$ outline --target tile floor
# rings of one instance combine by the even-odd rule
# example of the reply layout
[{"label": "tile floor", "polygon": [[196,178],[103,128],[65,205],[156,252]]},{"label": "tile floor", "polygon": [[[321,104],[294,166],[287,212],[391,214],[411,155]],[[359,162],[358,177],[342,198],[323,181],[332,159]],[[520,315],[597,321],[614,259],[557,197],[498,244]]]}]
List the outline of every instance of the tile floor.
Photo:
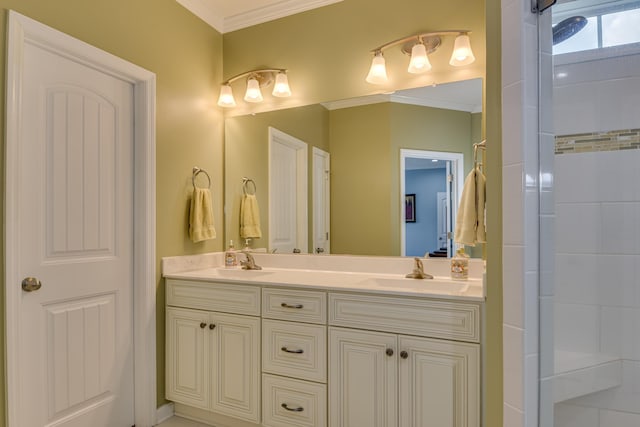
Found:
[{"label": "tile floor", "polygon": [[161,423],[156,427],[210,427],[210,426],[175,416]]}]

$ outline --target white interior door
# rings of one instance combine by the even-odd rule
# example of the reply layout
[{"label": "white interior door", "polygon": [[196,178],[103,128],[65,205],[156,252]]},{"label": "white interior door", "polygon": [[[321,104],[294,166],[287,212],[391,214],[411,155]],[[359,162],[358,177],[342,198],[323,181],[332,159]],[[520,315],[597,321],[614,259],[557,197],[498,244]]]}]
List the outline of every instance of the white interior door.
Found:
[{"label": "white interior door", "polygon": [[316,253],[322,253],[326,254],[330,253],[330,157],[329,153],[315,147],[312,148],[313,163],[313,239],[313,251]]},{"label": "white interior door", "polygon": [[[18,273],[23,278],[33,277],[41,282],[41,289],[26,291],[23,280],[23,293],[19,299],[19,379],[19,411],[20,427],[60,426],[65,427],[128,427],[134,425],[133,279],[133,84],[34,44],[26,44],[24,50],[20,136],[18,174],[18,208],[21,215],[16,224],[19,244]],[[21,286],[18,282],[6,286]]]},{"label": "white interior door", "polygon": [[304,253],[308,252],[308,197],[307,180],[308,149],[306,143],[274,128],[269,127],[269,251],[275,250],[279,253],[290,253],[295,252]]}]

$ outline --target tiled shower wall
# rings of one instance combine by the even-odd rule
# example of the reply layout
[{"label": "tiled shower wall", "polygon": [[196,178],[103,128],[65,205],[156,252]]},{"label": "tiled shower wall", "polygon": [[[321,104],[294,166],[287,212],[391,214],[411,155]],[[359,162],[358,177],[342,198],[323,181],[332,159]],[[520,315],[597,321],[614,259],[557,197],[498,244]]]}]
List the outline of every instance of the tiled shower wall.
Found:
[{"label": "tiled shower wall", "polygon": [[555,281],[554,340],[556,349],[581,353],[613,355],[623,361],[623,386],[557,404],[555,408],[555,427],[640,427],[640,284],[640,149],[640,54],[556,66],[556,75],[565,76],[554,81],[554,119],[556,131],[555,180]]}]

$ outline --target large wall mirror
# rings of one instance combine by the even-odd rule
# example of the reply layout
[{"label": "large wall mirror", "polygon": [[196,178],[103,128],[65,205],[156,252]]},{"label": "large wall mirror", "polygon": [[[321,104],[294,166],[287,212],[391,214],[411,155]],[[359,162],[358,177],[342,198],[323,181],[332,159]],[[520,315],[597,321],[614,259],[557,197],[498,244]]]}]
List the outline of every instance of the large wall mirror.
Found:
[{"label": "large wall mirror", "polygon": [[[240,231],[241,201],[245,193],[254,194],[260,211],[261,238],[251,240],[251,248],[265,248],[269,251],[396,256],[446,256],[451,254],[452,246],[447,232],[452,230],[462,182],[474,163],[473,144],[481,141],[482,113],[482,79],[468,80],[371,96],[243,116],[230,117],[225,120],[225,237],[245,246]],[[478,246],[465,248],[471,256],[480,257],[483,251]]]}]

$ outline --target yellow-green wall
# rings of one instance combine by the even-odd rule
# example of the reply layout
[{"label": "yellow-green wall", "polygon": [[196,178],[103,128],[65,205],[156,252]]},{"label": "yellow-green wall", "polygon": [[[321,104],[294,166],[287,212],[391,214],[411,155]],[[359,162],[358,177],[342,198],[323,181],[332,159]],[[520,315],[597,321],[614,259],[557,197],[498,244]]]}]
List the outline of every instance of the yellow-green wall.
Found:
[{"label": "yellow-green wall", "polygon": [[[257,187],[256,195],[260,209],[262,237],[251,244],[254,249],[268,247],[269,236],[268,223],[268,128],[273,127],[308,144],[308,182],[312,183],[311,176],[312,146],[329,152],[329,113],[321,104],[301,107],[238,117],[227,118],[225,126],[225,196],[227,217],[225,222],[227,243],[231,238],[238,248],[242,246],[239,234],[239,214],[242,191],[242,177],[248,177],[253,179]],[[312,236],[312,211],[310,203],[308,207],[309,217],[309,236]],[[311,202],[311,194],[309,190],[309,203]]]},{"label": "yellow-green wall", "polygon": [[501,73],[501,0],[486,0],[487,56],[487,69],[485,89],[485,110],[487,148],[486,153],[487,181],[487,213],[486,217],[488,240],[486,247],[487,271],[487,297],[485,305],[485,373],[484,377],[485,391],[485,427],[503,426],[503,350],[502,337],[503,324],[502,273],[502,180],[501,97],[502,92]]},{"label": "yellow-green wall", "polygon": [[[157,296],[157,332],[158,404],[164,403],[164,288],[160,276],[160,257],[215,251],[222,249],[222,239],[198,244],[191,243],[187,236],[187,211],[192,166],[197,165],[210,172],[213,183],[216,228],[222,236],[223,122],[219,109],[215,104],[219,82],[222,78],[222,36],[173,0],[0,0],[0,53],[3,65],[6,60],[6,35],[7,9],[14,10],[156,73],[157,80],[156,118],[157,176]],[[5,387],[0,387],[0,425],[5,423]],[[4,135],[4,102],[0,107],[0,132]],[[0,307],[0,321],[4,330],[4,303]],[[0,81],[5,82],[5,66],[0,68]],[[0,160],[0,176],[4,178],[4,159]],[[4,99],[6,90],[3,83],[0,98]],[[0,378],[4,384],[4,371]]]}]

